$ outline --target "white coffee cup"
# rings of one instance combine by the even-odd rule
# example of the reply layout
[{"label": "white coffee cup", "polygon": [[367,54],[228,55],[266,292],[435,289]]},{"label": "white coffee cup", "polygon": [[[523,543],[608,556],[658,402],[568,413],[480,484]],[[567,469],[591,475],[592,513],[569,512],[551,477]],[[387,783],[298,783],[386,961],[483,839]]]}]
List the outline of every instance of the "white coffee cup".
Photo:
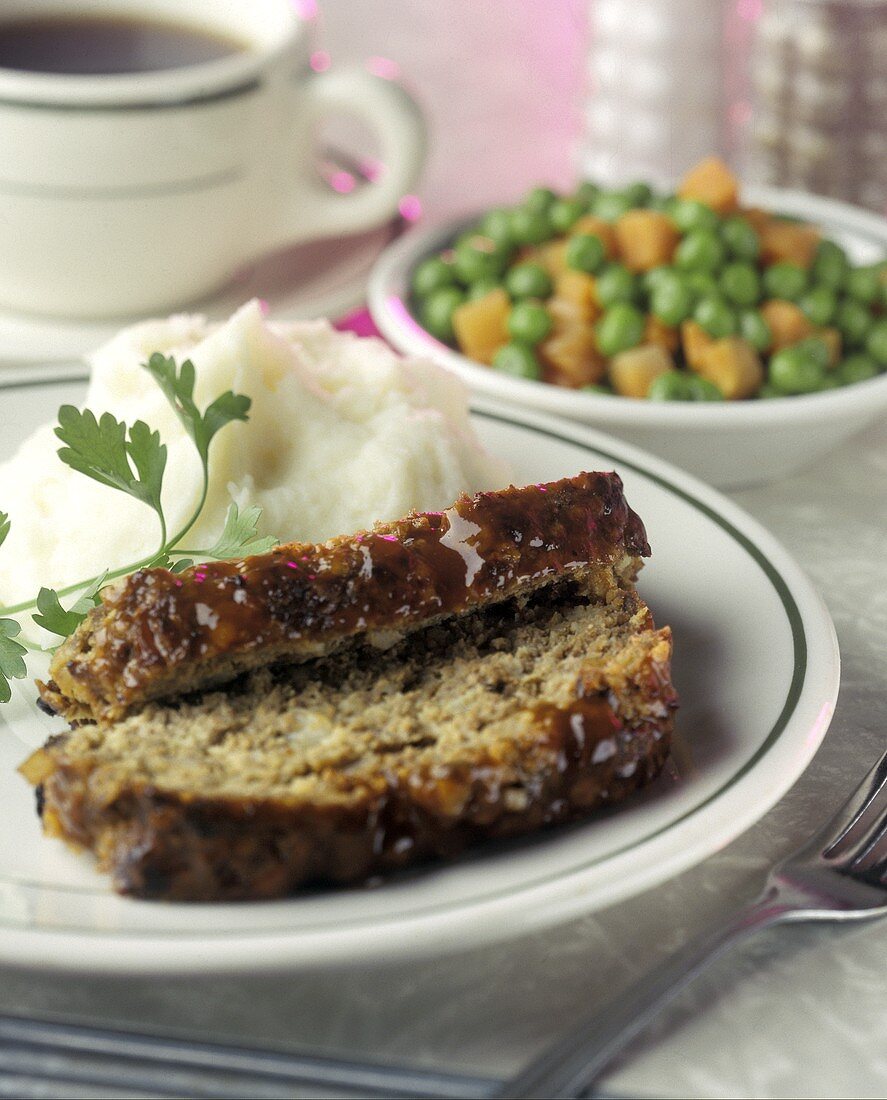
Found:
[{"label": "white coffee cup", "polygon": [[[0,69],[0,305],[22,311],[72,317],[107,317],[167,311],[198,300],[224,285],[237,270],[268,251],[303,240],[363,230],[386,221],[417,180],[425,149],[424,127],[416,104],[398,85],[359,69],[315,73],[311,68],[310,26],[287,0],[4,0],[0,20],[108,14],[160,19],[229,34],[248,44],[248,49],[214,61],[145,73],[87,76]],[[315,131],[323,117],[334,111],[359,117],[376,132],[383,170],[375,181],[344,195],[331,190],[318,174]]]}]

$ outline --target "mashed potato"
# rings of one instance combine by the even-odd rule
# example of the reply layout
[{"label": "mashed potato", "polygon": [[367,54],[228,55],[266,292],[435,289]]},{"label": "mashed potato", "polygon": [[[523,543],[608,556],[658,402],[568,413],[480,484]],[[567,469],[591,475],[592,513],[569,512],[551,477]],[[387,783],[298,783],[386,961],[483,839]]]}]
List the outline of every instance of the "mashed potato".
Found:
[{"label": "mashed potato", "polygon": [[[107,411],[128,424],[140,418],[159,431],[169,450],[163,497],[169,530],[178,530],[199,501],[201,469],[194,447],[151,376],[140,366],[154,350],[194,361],[197,374],[195,397],[200,408],[229,388],[253,399],[248,422],[228,424],[215,438],[210,451],[210,492],[204,511],[186,540],[189,547],[211,546],[220,532],[230,503],[261,506],[260,534],[274,534],[282,540],[319,541],[403,515],[411,509],[434,510],[448,506],[460,492],[499,487],[509,480],[505,466],[482,449],[470,425],[462,384],[430,362],[400,359],[380,341],[336,332],[327,322],[268,323],[258,302],[250,302],[223,324],[208,326],[200,316],[181,316],[143,323],[123,331],[93,356],[91,382],[83,404],[97,414]],[[156,517],[143,505],[70,469],[56,457],[55,420],[37,430],[0,470],[12,530],[0,552],[0,605],[34,597],[42,584],[59,588],[109,568],[123,566],[152,552],[160,540]]]}]

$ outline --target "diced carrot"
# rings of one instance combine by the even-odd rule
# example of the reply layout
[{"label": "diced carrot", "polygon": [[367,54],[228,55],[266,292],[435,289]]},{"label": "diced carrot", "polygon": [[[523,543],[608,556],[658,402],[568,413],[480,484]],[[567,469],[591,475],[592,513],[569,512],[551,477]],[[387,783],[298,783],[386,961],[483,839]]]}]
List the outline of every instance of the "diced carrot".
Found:
[{"label": "diced carrot", "polygon": [[813,263],[820,239],[820,233],[815,227],[805,224],[786,221],[778,218],[771,218],[759,232],[761,244],[761,260],[764,265],[770,265],[784,261],[793,263],[806,269]]},{"label": "diced carrot", "polygon": [[679,233],[673,222],[664,214],[658,211],[645,209],[632,209],[622,215],[615,224],[615,232],[620,257],[625,266],[634,272],[643,272],[670,263],[679,239]]},{"label": "diced carrot", "polygon": [[453,326],[459,348],[469,358],[490,366],[497,350],[508,341],[507,320],[511,307],[510,299],[502,288],[496,288],[480,298],[464,302],[453,312]]},{"label": "diced carrot", "polygon": [[552,278],[556,278],[560,275],[569,270],[566,261],[567,240],[562,237],[538,246],[536,253],[535,260],[548,271]]},{"label": "diced carrot", "polygon": [[572,300],[556,296],[549,299],[545,304],[546,308],[553,319],[552,334],[560,333],[567,329],[589,323],[584,310]]},{"label": "diced carrot", "polygon": [[816,330],[814,335],[825,343],[829,353],[829,367],[833,368],[840,362],[842,350],[842,339],[840,331],[833,327],[825,327]]},{"label": "diced carrot", "polygon": [[703,160],[686,174],[678,189],[678,197],[696,200],[705,204],[721,214],[729,213],[737,209],[739,189],[737,180],[727,166],[720,158],[713,156]]},{"label": "diced carrot", "polygon": [[616,393],[626,397],[645,398],[654,379],[660,375],[674,369],[674,361],[671,355],[665,348],[655,344],[645,344],[617,354],[609,362],[609,378]]},{"label": "diced carrot", "polygon": [[594,332],[590,325],[577,324],[552,334],[538,346],[538,353],[543,365],[545,381],[559,385],[577,388],[587,384],[599,383],[606,376],[606,361],[597,349]]},{"label": "diced carrot", "polygon": [[588,322],[595,320],[600,312],[597,296],[597,284],[594,277],[584,272],[568,269],[557,277],[555,283],[555,298],[571,302],[577,307],[581,320]]},{"label": "diced carrot", "polygon": [[741,209],[738,213],[759,235],[773,218],[772,214],[760,208],[753,207]]},{"label": "diced carrot", "polygon": [[713,341],[701,356],[696,372],[717,386],[728,400],[749,398],[758,392],[764,380],[764,372],[760,357],[752,344],[740,337],[727,337]]},{"label": "diced carrot", "polygon": [[646,320],[643,343],[656,344],[663,347],[671,353],[675,353],[680,345],[680,334],[678,329],[667,325],[651,313]]},{"label": "diced carrot", "polygon": [[681,324],[681,342],[687,363],[692,369],[697,369],[704,351],[715,341],[696,321],[688,320]]},{"label": "diced carrot", "polygon": [[771,350],[775,351],[800,341],[813,333],[814,327],[798,305],[792,302],[780,299],[771,299],[761,304],[760,311],[771,331],[773,339]]}]

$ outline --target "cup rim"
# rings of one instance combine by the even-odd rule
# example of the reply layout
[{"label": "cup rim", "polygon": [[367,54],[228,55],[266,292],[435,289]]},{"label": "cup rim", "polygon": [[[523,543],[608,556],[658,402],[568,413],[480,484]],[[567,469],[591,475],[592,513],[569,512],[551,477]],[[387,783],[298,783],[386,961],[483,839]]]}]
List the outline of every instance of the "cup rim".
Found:
[{"label": "cup rim", "polygon": [[84,75],[31,72],[0,67],[0,107],[98,110],[183,106],[194,103],[226,98],[254,89],[263,70],[284,54],[307,51],[307,26],[311,16],[300,11],[297,4],[282,3],[280,7],[285,24],[274,41],[231,56],[175,68],[139,73]]}]

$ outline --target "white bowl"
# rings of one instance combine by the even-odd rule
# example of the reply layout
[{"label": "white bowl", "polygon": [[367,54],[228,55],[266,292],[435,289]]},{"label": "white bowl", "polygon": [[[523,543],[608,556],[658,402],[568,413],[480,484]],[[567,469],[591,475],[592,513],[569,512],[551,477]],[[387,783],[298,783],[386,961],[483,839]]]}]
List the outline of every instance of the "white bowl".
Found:
[{"label": "white bowl", "polygon": [[[402,353],[428,356],[458,374],[472,390],[522,407],[554,413],[602,429],[662,457],[719,487],[747,485],[773,480],[795,472],[882,416],[887,407],[887,374],[853,385],[812,395],[726,403],[655,402],[589,393],[511,377],[468,359],[429,335],[411,315],[407,306],[410,274],[418,262],[445,247],[461,230],[478,219],[473,218],[410,233],[383,253],[370,276],[367,301],[375,324],[388,341]],[[751,204],[799,217],[820,226],[824,233],[843,245],[855,263],[872,263],[887,256],[887,220],[840,202],[798,192],[748,187],[743,196]]]}]

